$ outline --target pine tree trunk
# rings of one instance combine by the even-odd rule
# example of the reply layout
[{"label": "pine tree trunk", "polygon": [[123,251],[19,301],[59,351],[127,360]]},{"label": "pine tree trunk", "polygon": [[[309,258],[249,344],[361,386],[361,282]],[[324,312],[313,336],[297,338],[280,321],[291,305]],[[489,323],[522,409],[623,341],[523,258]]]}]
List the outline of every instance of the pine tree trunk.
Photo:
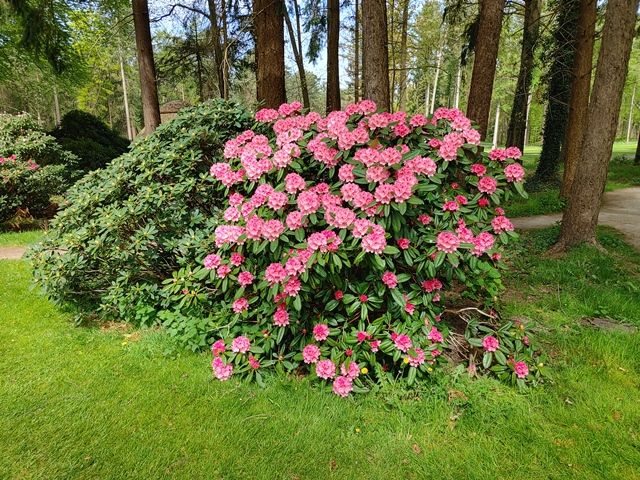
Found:
[{"label": "pine tree trunk", "polygon": [[408,28],[409,4],[411,0],[402,0],[403,2],[402,20],[401,29],[400,56],[400,68],[398,82],[398,100],[399,108],[402,112],[406,110],[406,95],[407,73],[407,63],[408,54],[407,50]]},{"label": "pine tree trunk", "polygon": [[222,46],[220,36],[221,34],[218,19],[217,9],[215,0],[208,0],[210,26],[213,39],[213,44],[214,56],[218,88],[220,98],[226,98],[225,80],[224,75]]},{"label": "pine tree trunk", "polygon": [[524,150],[526,121],[527,104],[531,83],[534,64],[534,55],[539,33],[541,9],[542,0],[525,0],[525,10],[523,36],[518,79],[507,133],[507,146],[516,146],[522,150]]},{"label": "pine tree trunk", "polygon": [[360,17],[359,0],[354,0],[355,4],[355,13],[354,36],[354,102],[358,102],[360,99],[360,33]]},{"label": "pine tree trunk", "polygon": [[327,72],[326,111],[329,112],[341,109],[340,95],[339,72],[339,40],[340,18],[340,5],[339,0],[327,0]]},{"label": "pine tree trunk", "polygon": [[390,111],[389,72],[389,63],[388,54],[386,0],[362,0],[363,59],[364,79],[363,77],[364,97],[372,100],[376,103],[379,110]]},{"label": "pine tree trunk", "polygon": [[505,0],[480,0],[480,12],[474,62],[470,90],[468,100],[467,114],[469,118],[478,123],[480,133],[482,138],[486,136],[489,120],[492,95],[503,15],[503,9],[505,5]]},{"label": "pine tree trunk", "polygon": [[543,131],[543,144],[539,162],[535,174],[536,181],[543,183],[556,182],[558,168],[561,158],[562,146],[565,140],[569,111],[569,102],[571,91],[571,80],[574,62],[576,44],[577,26],[580,4],[580,0],[564,0],[559,4],[561,8],[555,33],[553,59],[548,76],[548,103],[545,116]]},{"label": "pine tree trunk", "polygon": [[634,164],[636,165],[640,165],[640,129],[639,132],[637,147],[635,155]]},{"label": "pine tree trunk", "polygon": [[582,243],[596,243],[596,229],[601,200],[604,189],[619,117],[623,91],[628,68],[634,33],[638,0],[609,0],[607,5],[600,49],[592,94],[587,116],[587,122],[580,161],[572,187],[567,208],[563,216],[561,235],[559,241],[559,249]]},{"label": "pine tree trunk", "polygon": [[133,14],[137,53],[141,90],[143,114],[145,129],[145,134],[148,135],[155,130],[161,121],[156,80],[156,74],[152,46],[147,0],[133,0]]},{"label": "pine tree trunk", "polygon": [[257,92],[257,100],[264,108],[278,108],[281,104],[286,103],[284,50],[284,7],[283,0],[253,0],[253,10],[256,44],[256,58],[257,70],[256,74]]},{"label": "pine tree trunk", "polygon": [[570,194],[576,168],[580,158],[583,139],[585,133],[591,85],[592,61],[595,36],[595,29],[597,18],[597,0],[580,0],[580,7],[573,74],[569,107],[569,115],[563,151],[564,169],[563,181],[560,194],[564,199]]},{"label": "pine tree trunk", "polygon": [[[294,56],[298,70],[302,97],[304,108],[308,110],[310,107],[310,102],[305,68],[301,50],[302,46],[298,43],[289,14],[287,9],[285,7],[284,16]],[[294,2],[294,8],[298,9],[296,2]]]}]

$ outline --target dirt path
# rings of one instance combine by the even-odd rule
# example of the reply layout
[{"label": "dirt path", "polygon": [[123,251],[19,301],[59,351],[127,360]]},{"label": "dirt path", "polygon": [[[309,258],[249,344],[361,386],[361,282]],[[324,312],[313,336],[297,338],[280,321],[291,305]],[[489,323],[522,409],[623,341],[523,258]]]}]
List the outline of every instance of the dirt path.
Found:
[{"label": "dirt path", "polygon": [[[627,241],[636,248],[640,249],[640,187],[632,187],[605,193],[602,207],[599,216],[599,224],[610,226],[618,230],[623,233]],[[532,229],[550,226],[561,220],[562,214],[554,214],[552,215],[541,215],[537,216],[516,218],[512,219],[516,227],[520,229]]]},{"label": "dirt path", "polygon": [[26,250],[26,247],[18,246],[8,246],[6,247],[0,247],[0,260],[17,260],[21,259],[24,254]]}]

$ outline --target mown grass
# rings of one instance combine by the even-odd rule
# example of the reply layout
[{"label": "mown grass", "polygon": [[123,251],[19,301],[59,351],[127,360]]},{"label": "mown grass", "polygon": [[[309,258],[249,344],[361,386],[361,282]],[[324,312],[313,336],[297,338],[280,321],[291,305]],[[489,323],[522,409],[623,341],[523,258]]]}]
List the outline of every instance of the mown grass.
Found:
[{"label": "mown grass", "polygon": [[42,230],[29,230],[31,231],[17,232],[6,232],[0,233],[0,247],[13,246],[26,246],[31,245],[39,241],[44,234]]},{"label": "mown grass", "polygon": [[[556,213],[562,212],[565,203],[559,198],[559,185],[542,186],[528,184],[527,188],[529,195],[528,199],[517,198],[509,203],[506,208],[508,216],[515,217]],[[640,167],[633,165],[633,157],[636,147],[636,143],[630,142],[615,142],[613,149],[612,160],[610,165],[606,187],[606,192],[634,186],[640,186]],[[541,149],[539,145],[526,146],[523,158],[523,164],[530,179],[535,172]]]},{"label": "mown grass", "polygon": [[608,254],[585,246],[560,259],[542,255],[556,233],[553,228],[529,233],[511,253],[513,271],[506,279],[508,292],[503,310],[505,316],[526,317],[534,322],[551,361],[552,379],[544,386],[522,394],[489,378],[470,381],[465,375],[441,377],[414,394],[393,390],[344,400],[310,385],[307,380],[268,378],[266,389],[240,382],[213,382],[209,373],[209,355],[181,352],[163,331],[73,326],[72,317],[31,290],[29,265],[23,261],[0,261],[0,393],[0,478],[133,479],[149,478],[302,479],[334,478],[401,479],[484,479],[488,478],[523,479],[640,479],[640,340],[638,334],[611,333],[580,326],[580,317],[607,314],[640,326],[640,256],[607,229],[599,237]]}]

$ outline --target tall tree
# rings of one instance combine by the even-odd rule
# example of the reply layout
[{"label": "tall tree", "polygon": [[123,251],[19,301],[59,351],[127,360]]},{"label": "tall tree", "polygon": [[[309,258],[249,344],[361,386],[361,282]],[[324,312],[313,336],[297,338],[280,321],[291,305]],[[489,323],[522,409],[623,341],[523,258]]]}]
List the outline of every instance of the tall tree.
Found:
[{"label": "tall tree", "polygon": [[507,134],[507,145],[514,145],[523,150],[525,141],[525,133],[527,117],[527,108],[534,64],[534,55],[539,33],[542,0],[525,0],[525,9],[523,35],[519,72]]},{"label": "tall tree", "polygon": [[147,0],[132,0],[135,34],[141,90],[143,114],[145,129],[147,135],[153,132],[160,123],[160,113],[157,90],[155,64],[154,61]]},{"label": "tall tree", "polygon": [[636,165],[640,165],[640,130],[639,133],[637,147],[634,160],[634,164]]},{"label": "tall tree", "polygon": [[604,189],[619,117],[623,92],[633,40],[639,0],[609,0],[607,5],[600,49],[592,94],[588,109],[587,120],[580,161],[573,184],[567,207],[564,213],[558,248],[564,248],[583,243],[596,243],[596,229],[601,200]]},{"label": "tall tree", "polygon": [[575,60],[574,60],[570,100],[569,105],[569,117],[563,151],[564,167],[563,183],[561,189],[561,196],[565,198],[570,194],[576,168],[580,157],[582,143],[586,127],[591,82],[596,20],[597,20],[597,0],[580,0],[580,6],[577,35]]},{"label": "tall tree", "polygon": [[296,19],[296,26],[297,30],[295,33],[294,31],[291,19],[287,8],[284,9],[285,20],[294,57],[298,70],[300,82],[300,86],[303,99],[303,104],[305,109],[310,109],[310,103],[308,87],[302,49],[301,28],[298,2],[294,0],[293,6]]},{"label": "tall tree", "polygon": [[373,100],[381,110],[390,111],[389,71],[387,27],[386,0],[362,0],[362,24],[363,46],[363,81],[364,97]]},{"label": "tall tree", "polygon": [[253,0],[253,14],[256,46],[255,53],[257,68],[256,76],[257,86],[257,100],[262,103],[265,108],[278,108],[281,104],[286,102],[285,79],[284,44],[284,0]]},{"label": "tall tree", "polygon": [[470,118],[478,123],[482,139],[486,136],[490,113],[492,93],[495,75],[505,0],[480,0],[480,9],[477,27],[477,37],[475,43],[475,53],[467,111]]},{"label": "tall tree", "polygon": [[341,109],[340,94],[339,71],[339,40],[340,18],[340,5],[339,0],[327,0],[327,81],[326,104],[326,111],[328,112]]},{"label": "tall tree", "polygon": [[407,48],[408,30],[409,8],[410,0],[402,0],[401,36],[400,43],[400,61],[398,79],[398,105],[400,110],[404,111],[406,107],[407,69],[408,55]]},{"label": "tall tree", "polygon": [[580,0],[560,0],[557,4],[559,11],[554,34],[554,45],[550,53],[551,57],[550,68],[547,76],[548,90],[548,101],[543,130],[543,144],[539,162],[535,174],[536,181],[546,183],[555,181],[561,156],[562,145],[565,139],[569,111],[568,107],[571,91],[571,80],[575,54],[577,26],[580,4]]},{"label": "tall tree", "polygon": [[218,19],[217,5],[215,0],[208,0],[210,26],[211,30],[210,32],[213,49],[214,59],[216,66],[217,79],[219,94],[221,98],[227,98],[228,94],[225,76],[223,53],[223,49],[221,37],[221,32]]},{"label": "tall tree", "polygon": [[356,102],[360,100],[360,65],[361,61],[360,54],[361,56],[360,47],[360,25],[361,21],[360,16],[359,0],[354,0],[355,5],[354,24],[354,60],[353,64],[354,92],[354,101]]}]

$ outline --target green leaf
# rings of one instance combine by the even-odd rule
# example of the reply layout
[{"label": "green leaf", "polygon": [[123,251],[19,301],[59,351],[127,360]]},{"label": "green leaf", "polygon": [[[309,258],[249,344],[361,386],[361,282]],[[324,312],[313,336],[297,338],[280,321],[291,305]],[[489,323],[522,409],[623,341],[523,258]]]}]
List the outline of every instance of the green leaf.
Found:
[{"label": "green leaf", "polygon": [[492,362],[493,358],[492,352],[485,352],[484,356],[483,357],[483,367],[487,370],[490,366]]}]

